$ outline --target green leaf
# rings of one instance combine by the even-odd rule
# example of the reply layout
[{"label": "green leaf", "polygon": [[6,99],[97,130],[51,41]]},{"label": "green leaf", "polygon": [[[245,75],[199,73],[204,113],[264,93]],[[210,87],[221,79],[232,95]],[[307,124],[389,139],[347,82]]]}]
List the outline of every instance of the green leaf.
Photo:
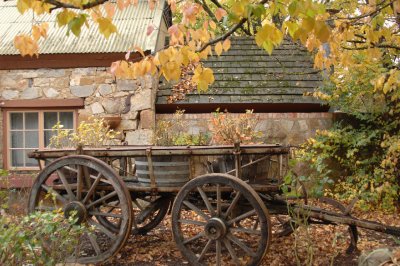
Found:
[{"label": "green leaf", "polygon": [[61,27],[67,25],[68,25],[69,22],[77,16],[77,14],[75,12],[65,9],[63,11],[57,14],[56,19],[59,27]]},{"label": "green leaf", "polygon": [[84,23],[86,22],[87,16],[86,14],[80,14],[79,16],[72,19],[68,24],[68,28],[67,35],[69,35],[70,30],[78,38],[81,32],[81,29]]},{"label": "green leaf", "polygon": [[298,1],[296,0],[291,3],[290,4],[288,8],[288,10],[291,17],[292,15],[292,17],[296,14],[298,6],[297,3],[298,5]]}]

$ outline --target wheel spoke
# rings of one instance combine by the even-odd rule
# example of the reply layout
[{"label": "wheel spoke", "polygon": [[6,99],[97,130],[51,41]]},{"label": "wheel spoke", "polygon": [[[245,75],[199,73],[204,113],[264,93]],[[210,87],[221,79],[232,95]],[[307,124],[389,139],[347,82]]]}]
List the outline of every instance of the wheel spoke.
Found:
[{"label": "wheel spoke", "polygon": [[64,174],[61,170],[57,170],[57,173],[61,180],[65,188],[70,199],[70,201],[74,201],[76,199],[74,193],[72,191],[71,187],[66,178]]},{"label": "wheel spoke", "polygon": [[230,226],[234,223],[240,221],[253,215],[257,212],[253,209],[254,210],[251,210],[243,214],[232,219],[227,222],[228,226]]},{"label": "wheel spoke", "polygon": [[208,198],[207,197],[207,196],[203,190],[199,187],[197,187],[197,189],[201,196],[207,208],[210,213],[211,216],[214,216],[215,214],[215,212]]},{"label": "wheel spoke", "polygon": [[231,244],[227,238],[225,238],[224,237],[223,242],[228,250],[229,253],[232,259],[236,265],[240,265],[240,261],[238,259],[232,246],[231,245]]},{"label": "wheel spoke", "polygon": [[252,250],[236,237],[235,236],[231,234],[227,234],[226,236],[229,240],[233,242],[246,252],[249,256],[254,257],[258,256],[255,254],[257,253],[252,252],[254,251]]},{"label": "wheel spoke", "polygon": [[139,203],[136,198],[135,200],[134,198],[133,203],[140,209],[138,210],[143,211],[144,209]]},{"label": "wheel spoke", "polygon": [[221,195],[220,184],[217,184],[217,190],[216,188],[217,198],[217,216],[220,217],[221,215],[221,206],[222,202],[221,199]]},{"label": "wheel spoke", "polygon": [[205,234],[203,230],[202,232],[201,232],[198,234],[184,241],[183,244],[185,245],[202,237],[206,235]]},{"label": "wheel spoke", "polygon": [[68,200],[61,195],[56,191],[50,187],[44,184],[42,184],[41,187],[47,191],[49,193],[55,195],[55,197],[61,201],[65,204],[69,203],[68,202]]},{"label": "wheel spoke", "polygon": [[230,231],[233,232],[241,232],[249,234],[260,235],[261,235],[261,231],[259,230],[255,230],[242,227],[239,227],[235,228],[230,228]]},{"label": "wheel spoke", "polygon": [[108,213],[99,212],[95,211],[90,211],[89,214],[92,215],[97,216],[112,217],[117,218],[121,218],[124,217],[120,214]]},{"label": "wheel spoke", "polygon": [[88,220],[89,225],[94,226],[100,230],[98,231],[100,231],[108,236],[110,239],[114,240],[118,237],[112,233],[112,232],[102,225],[90,219],[91,220]]},{"label": "wheel spoke", "polygon": [[77,183],[77,200],[81,200],[82,196],[83,182],[83,169],[81,165],[78,165]]},{"label": "wheel spoke", "polygon": [[180,219],[177,221],[184,224],[191,224],[195,225],[204,226],[207,224],[204,222],[194,220]]},{"label": "wheel spoke", "polygon": [[256,230],[257,229],[259,224],[259,220],[257,219],[254,224],[253,226],[253,230]]},{"label": "wheel spoke", "polygon": [[85,181],[86,188],[90,188],[91,186],[91,182],[90,178],[91,176],[89,172],[89,169],[87,167],[83,166],[82,165],[83,170],[82,172],[84,179],[84,183]]},{"label": "wheel spoke", "polygon": [[88,237],[91,243],[91,244],[95,251],[98,256],[99,254],[100,256],[101,252],[99,245],[98,245],[96,236],[92,234],[87,234]]},{"label": "wheel spoke", "polygon": [[235,197],[230,205],[227,210],[225,214],[224,215],[225,218],[229,216],[229,215],[236,205],[241,195],[241,193],[242,192],[238,191]]},{"label": "wheel spoke", "polygon": [[221,242],[220,240],[216,240],[216,265],[219,266],[221,265],[221,252],[222,254],[221,247]]},{"label": "wheel spoke", "polygon": [[206,254],[209,249],[211,245],[213,240],[209,239],[207,243],[203,249],[198,259],[198,262],[200,262],[203,258],[205,254]]},{"label": "wheel spoke", "polygon": [[97,177],[96,176],[95,180],[91,186],[88,192],[82,202],[84,205],[92,195],[101,179],[102,174],[100,172]]},{"label": "wheel spoke", "polygon": [[102,203],[108,199],[113,197],[114,196],[118,194],[116,193],[118,192],[114,191],[110,193],[89,204],[88,204],[86,208],[88,209],[92,207],[101,203]]},{"label": "wheel spoke", "polygon": [[211,218],[204,213],[204,212],[188,201],[183,201],[183,204],[190,208],[192,210],[197,214],[207,221]]}]

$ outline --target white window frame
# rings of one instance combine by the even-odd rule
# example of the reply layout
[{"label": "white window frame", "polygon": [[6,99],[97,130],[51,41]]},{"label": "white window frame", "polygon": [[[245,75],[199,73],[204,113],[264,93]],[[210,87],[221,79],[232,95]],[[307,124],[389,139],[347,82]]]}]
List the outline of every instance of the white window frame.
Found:
[{"label": "white window frame", "polygon": [[[77,123],[78,111],[77,109],[55,109],[51,108],[47,109],[40,109],[30,108],[28,109],[17,108],[13,109],[9,109],[5,111],[6,124],[5,129],[6,138],[5,145],[3,152],[4,158],[4,165],[7,170],[25,171],[28,170],[38,170],[40,166],[32,167],[33,166],[25,167],[16,167],[11,165],[11,150],[12,152],[11,145],[11,113],[25,113],[34,112],[38,113],[38,131],[39,145],[38,149],[42,149],[46,147],[44,147],[44,132],[46,131],[44,128],[44,112],[58,112],[56,113],[64,112],[72,112],[73,116],[73,130],[75,131],[77,127]],[[25,131],[25,125],[23,125],[23,131]],[[27,149],[24,147],[20,149]],[[59,113],[58,118],[59,120]]]}]

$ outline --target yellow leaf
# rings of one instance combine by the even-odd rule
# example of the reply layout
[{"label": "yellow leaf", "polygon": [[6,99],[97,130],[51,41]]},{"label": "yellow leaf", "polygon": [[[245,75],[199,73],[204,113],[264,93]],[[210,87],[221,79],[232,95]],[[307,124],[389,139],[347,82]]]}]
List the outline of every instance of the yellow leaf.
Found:
[{"label": "yellow leaf", "polygon": [[271,54],[274,47],[279,46],[283,39],[283,34],[279,29],[278,30],[274,24],[265,24],[257,33],[255,37],[256,42],[258,46],[262,47],[270,54]]},{"label": "yellow leaf", "polygon": [[14,45],[16,49],[18,49],[22,56],[29,55],[32,57],[34,55],[38,55],[39,48],[37,42],[29,36],[25,34],[21,35],[19,35],[14,38]]},{"label": "yellow leaf", "polygon": [[229,39],[225,39],[222,45],[223,48],[225,52],[229,50],[231,46],[231,41]]},{"label": "yellow leaf", "polygon": [[207,59],[208,55],[211,54],[211,48],[209,45],[206,49],[199,53],[200,60],[201,59]]},{"label": "yellow leaf", "polygon": [[31,7],[31,3],[33,3],[29,0],[18,0],[17,3],[17,7],[18,11],[22,14],[24,14],[26,10],[27,10]]},{"label": "yellow leaf", "polygon": [[180,66],[175,62],[167,62],[162,68],[163,73],[165,78],[168,80],[166,81],[175,80],[175,81],[179,80],[181,73]]},{"label": "yellow leaf", "polygon": [[223,48],[221,42],[218,42],[215,46],[215,53],[219,56],[221,55]]},{"label": "yellow leaf", "polygon": [[32,36],[35,41],[37,41],[41,36],[40,30],[39,26],[35,25],[33,25],[32,28]]},{"label": "yellow leaf", "polygon": [[117,32],[117,30],[115,26],[111,21],[110,19],[106,18],[100,18],[96,20],[99,26],[99,32],[104,35],[107,40],[111,34]]},{"label": "yellow leaf", "polygon": [[65,26],[66,25],[73,19],[78,15],[74,12],[67,9],[64,9],[62,12],[58,13],[56,19],[59,27]]},{"label": "yellow leaf", "polygon": [[209,85],[214,82],[214,78],[213,71],[209,68],[204,68],[200,65],[198,66],[197,66],[194,72],[194,76],[192,77],[192,81],[197,84],[198,90],[201,91],[205,91],[207,90]]},{"label": "yellow leaf", "polygon": [[323,22],[318,22],[320,23],[316,23],[315,28],[315,32],[318,39],[323,43],[327,42],[330,36],[330,31],[327,25]]},{"label": "yellow leaf", "polygon": [[244,3],[241,1],[235,1],[232,6],[231,9],[231,10],[236,16],[241,17],[247,17],[246,11],[245,7],[246,7],[245,3]]},{"label": "yellow leaf", "polygon": [[41,1],[32,1],[32,5],[31,7],[34,11],[37,14],[35,15],[40,15],[44,13],[50,13],[50,10],[53,6],[51,4],[45,3]]},{"label": "yellow leaf", "polygon": [[307,31],[310,32],[313,30],[315,24],[315,20],[313,18],[307,17],[303,19],[301,25],[302,28]]}]

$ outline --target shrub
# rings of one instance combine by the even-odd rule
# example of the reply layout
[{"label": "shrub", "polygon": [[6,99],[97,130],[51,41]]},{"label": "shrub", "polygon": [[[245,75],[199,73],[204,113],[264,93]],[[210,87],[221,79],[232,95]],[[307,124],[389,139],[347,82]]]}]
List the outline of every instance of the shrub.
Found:
[{"label": "shrub", "polygon": [[113,130],[105,123],[104,119],[99,119],[90,117],[88,121],[84,121],[80,123],[75,133],[63,128],[63,124],[57,123],[52,129],[56,133],[50,140],[50,147],[56,148],[71,147],[76,147],[81,145],[97,147],[101,146],[106,145],[114,144],[115,140],[120,133]]},{"label": "shrub", "polygon": [[37,212],[24,217],[6,216],[0,217],[0,242],[2,246],[0,250],[0,264],[5,265],[25,265],[29,264],[38,265],[54,265],[60,262],[65,262],[66,258],[66,254],[71,254],[78,243],[79,237],[86,229],[79,225],[75,225],[73,219],[66,220],[63,216],[61,212]]}]

